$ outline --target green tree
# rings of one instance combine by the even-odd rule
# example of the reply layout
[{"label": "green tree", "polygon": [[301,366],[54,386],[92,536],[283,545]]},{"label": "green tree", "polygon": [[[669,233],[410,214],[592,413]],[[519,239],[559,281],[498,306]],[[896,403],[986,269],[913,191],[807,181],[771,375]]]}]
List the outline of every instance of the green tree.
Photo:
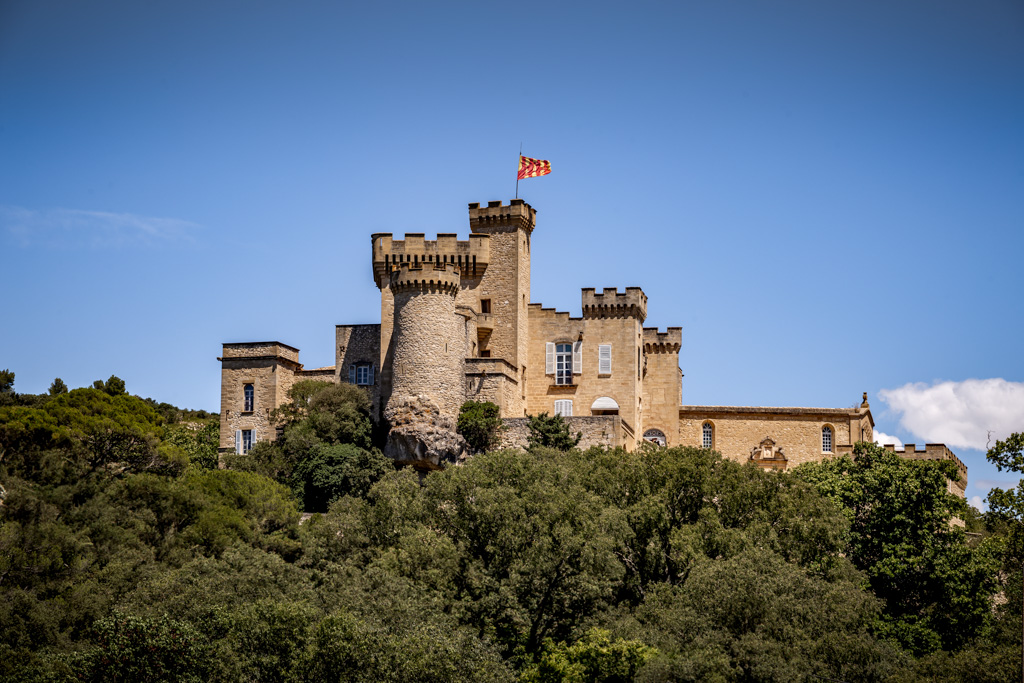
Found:
[{"label": "green tree", "polygon": [[68,388],[61,378],[57,377],[50,386],[48,392],[51,396],[55,396],[68,393]]},{"label": "green tree", "polygon": [[561,415],[549,416],[546,411],[534,416],[528,416],[528,448],[533,449],[539,447],[552,448],[561,451],[567,451],[577,446],[582,437],[582,432],[578,432],[573,438],[567,424]]},{"label": "green tree", "polygon": [[489,451],[495,444],[498,432],[502,425],[499,406],[491,402],[466,401],[461,407],[457,424],[457,430],[465,439],[474,452],[479,453]]},{"label": "green tree", "polygon": [[657,651],[638,640],[612,639],[610,631],[595,628],[588,631],[582,639],[571,644],[546,642],[537,664],[527,667],[520,678],[523,683],[628,683],[634,680],[641,666]]},{"label": "green tree", "polygon": [[988,542],[971,548],[962,529],[952,524],[953,517],[964,512],[965,502],[948,491],[948,482],[960,476],[952,461],[910,461],[878,446],[861,442],[856,445],[853,458],[846,456],[798,467],[795,475],[815,485],[817,489],[840,505],[851,523],[847,552],[854,565],[866,573],[873,592],[885,601],[884,617],[877,630],[918,655],[940,648],[958,649],[985,630],[991,618],[991,598],[996,589],[994,546]]},{"label": "green tree", "polygon": [[311,512],[325,512],[331,503],[345,495],[365,496],[372,485],[387,472],[393,470],[393,462],[376,449],[367,450],[351,444],[320,444],[312,448],[308,456],[299,463],[294,475],[302,487],[305,510]]},{"label": "green tree", "polygon": [[93,628],[95,647],[85,653],[72,668],[77,669],[78,677],[93,681],[135,681],[151,683],[164,682],[196,682],[204,680],[204,655],[206,648],[202,638],[191,625],[166,618],[151,619],[116,614],[97,621]]},{"label": "green tree", "polygon": [[13,394],[13,388],[16,374],[8,369],[0,370],[0,394]]}]

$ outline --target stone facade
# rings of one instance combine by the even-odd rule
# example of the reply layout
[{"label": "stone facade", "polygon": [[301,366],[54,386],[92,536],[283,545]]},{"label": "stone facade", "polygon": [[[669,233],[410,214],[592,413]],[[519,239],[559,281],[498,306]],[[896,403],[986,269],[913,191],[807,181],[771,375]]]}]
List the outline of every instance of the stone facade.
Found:
[{"label": "stone facade", "polygon": [[[504,444],[525,445],[526,415],[561,413],[584,436],[580,446],[605,445],[633,449],[644,439],[669,446],[704,446],[706,424],[711,447],[730,459],[781,470],[848,451],[859,440],[872,441],[874,426],[866,396],[859,407],[849,409],[681,406],[681,327],[644,328],[649,300],[640,287],[582,289],[579,317],[530,301],[531,246],[538,212],[521,199],[469,204],[469,236],[460,241],[456,233],[439,233],[434,241],[417,232],[396,240],[391,233],[372,233],[371,262],[374,280],[382,295],[380,324],[336,326],[336,365],[307,371],[299,362],[297,349],[277,342],[225,344],[222,359],[221,451],[237,449],[240,430],[247,430],[255,441],[275,436],[270,413],[286,399],[289,387],[301,378],[360,383],[371,395],[374,419],[388,421],[392,399],[400,406],[399,433],[389,442],[390,454],[399,460],[431,467],[460,460],[462,444],[449,433],[461,403],[467,400],[487,400],[498,405],[506,426]],[[957,458],[943,446],[928,445],[926,457]],[[253,410],[243,410],[246,390],[253,394]],[[910,449],[905,457],[925,457]]]}]

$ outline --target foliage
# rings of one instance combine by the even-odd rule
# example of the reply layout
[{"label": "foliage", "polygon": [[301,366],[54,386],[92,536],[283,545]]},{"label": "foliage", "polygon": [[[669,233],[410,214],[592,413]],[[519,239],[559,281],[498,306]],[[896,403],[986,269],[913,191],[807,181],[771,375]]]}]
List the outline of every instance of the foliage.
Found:
[{"label": "foliage", "polygon": [[191,422],[174,425],[165,429],[164,441],[179,448],[187,455],[189,463],[196,467],[203,469],[215,469],[218,465],[219,425],[216,420],[208,420],[204,422]]},{"label": "foliage", "polygon": [[312,448],[308,456],[299,463],[293,476],[301,483],[305,508],[309,512],[326,512],[329,505],[344,495],[365,496],[372,484],[393,468],[392,462],[377,449],[366,450],[351,444],[318,444]]},{"label": "foliage", "polygon": [[582,437],[582,432],[578,432],[574,438],[571,434],[567,424],[560,415],[549,416],[546,411],[534,416],[528,416],[528,448],[533,449],[539,447],[551,448],[561,451],[567,451],[577,446]]},{"label": "foliage", "polygon": [[987,543],[975,548],[968,546],[963,530],[951,524],[955,515],[963,513],[965,502],[948,492],[947,482],[959,476],[954,463],[947,461],[911,461],[876,445],[858,442],[853,455],[801,466],[795,475],[815,485],[819,491],[840,504],[850,522],[850,536],[846,551],[855,566],[865,572],[874,593],[887,604],[877,631],[918,655],[940,648],[958,649],[985,630],[991,617],[991,599],[996,590],[994,546]]},{"label": "foliage", "polygon": [[49,387],[48,392],[51,396],[55,396],[68,393],[68,388],[61,378],[57,377]]},{"label": "foliage", "polygon": [[0,371],[0,394],[13,394],[13,387],[15,379],[15,373],[7,369]]},{"label": "foliage", "polygon": [[94,381],[92,388],[102,391],[112,396],[118,396],[126,393],[126,386],[124,380],[112,374],[105,382],[98,380]]},{"label": "foliage", "polygon": [[[547,447],[486,453],[425,477],[399,470],[365,444],[364,395],[318,387],[298,391],[282,441],[257,443],[247,456],[230,456],[234,470],[207,469],[216,425],[183,421],[155,403],[87,388],[0,407],[0,480],[7,494],[0,508],[0,681],[110,680],[307,681],[812,681],[1006,681],[1018,671],[1022,596],[1020,565],[1009,539],[1021,521],[1005,511],[970,522],[985,530],[969,544],[948,522],[961,503],[945,498],[946,466],[896,462],[872,449],[793,474],[767,472],[725,460],[709,450],[688,448],[558,450]],[[138,437],[163,466],[126,457],[129,439]],[[301,524],[297,498],[322,511]],[[993,606],[990,597],[997,577],[1008,602]],[[989,562],[997,550],[1004,553],[1001,568]]]},{"label": "foliage", "polygon": [[481,453],[490,450],[496,443],[496,438],[502,425],[499,406],[491,402],[466,401],[461,407],[457,423],[457,432],[463,436],[474,453]]},{"label": "foliage", "polygon": [[570,644],[547,641],[537,663],[525,669],[520,679],[523,683],[625,683],[633,680],[642,665],[657,651],[638,640],[612,639],[610,631],[595,628],[588,631],[582,639]]}]

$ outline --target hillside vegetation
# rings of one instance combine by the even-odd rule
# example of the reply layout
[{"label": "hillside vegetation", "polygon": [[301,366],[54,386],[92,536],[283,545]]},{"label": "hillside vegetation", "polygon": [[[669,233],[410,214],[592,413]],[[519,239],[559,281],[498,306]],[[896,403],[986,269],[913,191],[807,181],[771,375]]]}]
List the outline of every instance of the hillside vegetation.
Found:
[{"label": "hillside vegetation", "polygon": [[[712,451],[692,448],[566,451],[545,446],[486,453],[427,477],[394,469],[378,450],[364,395],[352,386],[298,385],[278,416],[286,425],[282,440],[227,459],[232,469],[217,469],[217,418],[130,396],[117,378],[72,391],[56,384],[46,396],[15,394],[12,374],[0,392],[0,681],[900,681],[1008,681],[1019,675],[1021,615],[1019,520],[1008,513],[983,519],[946,491],[947,465],[905,461],[869,444],[858,444],[855,456],[777,474],[726,461]],[[949,522],[955,515],[967,521],[971,535]],[[301,510],[320,511],[300,525]]]}]

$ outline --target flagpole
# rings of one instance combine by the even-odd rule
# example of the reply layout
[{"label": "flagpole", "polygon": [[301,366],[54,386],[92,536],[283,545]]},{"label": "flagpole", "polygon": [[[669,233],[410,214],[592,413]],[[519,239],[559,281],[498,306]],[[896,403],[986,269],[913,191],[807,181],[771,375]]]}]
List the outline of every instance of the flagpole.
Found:
[{"label": "flagpole", "polygon": [[517,159],[517,178],[516,185],[515,198],[518,199],[518,185],[519,175],[518,171],[521,164],[522,152],[522,141],[521,143],[519,155]]}]

